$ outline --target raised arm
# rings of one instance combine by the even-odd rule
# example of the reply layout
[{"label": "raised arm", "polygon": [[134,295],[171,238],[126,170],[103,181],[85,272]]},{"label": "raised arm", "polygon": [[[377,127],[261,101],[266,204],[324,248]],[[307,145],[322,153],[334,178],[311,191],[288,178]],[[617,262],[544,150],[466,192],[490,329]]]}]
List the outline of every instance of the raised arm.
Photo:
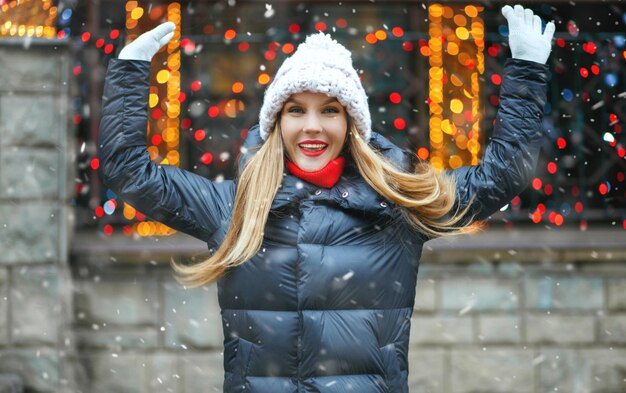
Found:
[{"label": "raised arm", "polygon": [[207,241],[216,229],[229,217],[235,190],[233,181],[214,183],[205,178],[173,166],[156,164],[152,162],[146,149],[146,134],[148,110],[150,58],[172,37],[174,25],[168,22],[143,35],[122,50],[118,59],[112,59],[109,64],[105,80],[99,138],[100,175],[104,184],[111,188],[119,197],[145,215],[170,227],[198,238]]},{"label": "raised arm", "polygon": [[517,5],[515,7],[505,6],[502,11],[509,23],[509,43],[513,57],[506,61],[500,92],[500,104],[491,140],[479,165],[463,167],[447,172],[456,177],[458,205],[463,208],[473,199],[471,211],[474,220],[483,220],[498,210],[528,186],[534,174],[544,133],[542,126],[542,120],[547,89],[548,68],[545,64],[551,50],[551,41],[555,28],[553,23],[548,23],[542,33],[541,19],[529,10]]}]

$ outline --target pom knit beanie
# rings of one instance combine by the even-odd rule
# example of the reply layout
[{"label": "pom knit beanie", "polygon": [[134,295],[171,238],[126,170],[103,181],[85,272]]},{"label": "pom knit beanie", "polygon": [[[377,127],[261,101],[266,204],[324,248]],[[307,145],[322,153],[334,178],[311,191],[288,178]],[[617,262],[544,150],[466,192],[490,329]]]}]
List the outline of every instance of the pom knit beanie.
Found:
[{"label": "pom knit beanie", "polygon": [[326,34],[320,32],[307,37],[304,43],[300,44],[294,54],[285,60],[279,69],[273,81],[265,91],[264,98],[260,113],[260,134],[264,141],[273,129],[278,115],[287,99],[293,94],[304,92],[322,93],[335,98],[344,106],[352,121],[365,141],[369,141],[371,134],[371,119],[366,95],[357,73],[352,64],[351,53],[343,46]]}]

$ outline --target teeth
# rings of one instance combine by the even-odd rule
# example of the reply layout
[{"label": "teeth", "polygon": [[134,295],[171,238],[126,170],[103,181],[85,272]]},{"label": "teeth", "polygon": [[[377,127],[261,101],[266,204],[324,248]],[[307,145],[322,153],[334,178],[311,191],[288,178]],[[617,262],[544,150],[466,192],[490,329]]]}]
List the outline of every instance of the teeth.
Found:
[{"label": "teeth", "polygon": [[303,148],[310,149],[321,149],[327,146],[326,144],[300,144],[299,146]]}]

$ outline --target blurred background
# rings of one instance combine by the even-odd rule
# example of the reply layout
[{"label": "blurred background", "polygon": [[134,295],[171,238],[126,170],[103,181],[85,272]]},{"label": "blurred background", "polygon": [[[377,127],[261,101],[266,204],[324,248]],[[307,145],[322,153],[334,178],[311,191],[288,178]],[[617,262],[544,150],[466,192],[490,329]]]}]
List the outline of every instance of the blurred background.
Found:
[{"label": "blurred background", "polygon": [[[499,11],[506,2],[320,1],[106,1],[0,0],[0,343],[0,392],[220,392],[223,378],[221,320],[215,286],[189,291],[174,282],[168,263],[171,257],[191,261],[206,256],[206,244],[151,220],[121,200],[98,179],[98,135],[102,91],[107,64],[127,42],[168,19],[177,23],[175,38],[153,58],[146,135],[147,149],[154,162],[182,167],[216,181],[233,178],[239,150],[248,129],[257,123],[264,90],[282,62],[310,32],[325,31],[351,50],[369,98],[374,130],[441,169],[478,164],[490,137],[499,102],[498,95],[508,51],[506,21]],[[626,131],[622,132],[626,98],[626,5],[622,1],[520,2],[557,27],[551,58],[542,152],[532,184],[484,224],[481,235],[428,242],[422,259],[412,321],[409,380],[411,392],[626,392]]]}]

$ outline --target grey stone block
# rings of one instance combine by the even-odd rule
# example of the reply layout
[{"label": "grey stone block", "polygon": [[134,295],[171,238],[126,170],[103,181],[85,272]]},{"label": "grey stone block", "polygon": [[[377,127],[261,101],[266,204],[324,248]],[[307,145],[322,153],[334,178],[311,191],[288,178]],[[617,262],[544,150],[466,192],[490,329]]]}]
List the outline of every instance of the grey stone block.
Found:
[{"label": "grey stone block", "polygon": [[9,324],[8,305],[9,299],[8,297],[9,291],[8,274],[6,269],[0,267],[0,345],[4,345],[8,343]]},{"label": "grey stone block", "polygon": [[408,379],[409,391],[412,393],[446,393],[445,384],[446,378],[445,367],[447,354],[446,350],[439,348],[433,349],[411,346],[408,353],[409,362],[409,372]]},{"label": "grey stone block", "polygon": [[157,283],[149,280],[143,280],[131,281],[123,277],[106,277],[106,281],[76,281],[75,286],[75,307],[78,314],[77,320],[80,325],[92,327],[96,329],[101,328],[103,324],[118,326],[137,326],[144,325],[153,326],[157,325],[157,313],[160,306],[157,294]]},{"label": "grey stone block", "polygon": [[609,279],[607,283],[607,294],[608,292],[607,307],[611,310],[626,310],[626,278],[617,278],[615,279]]},{"label": "grey stone block", "polygon": [[609,315],[605,316],[600,319],[600,340],[607,343],[626,344],[626,314],[621,314],[617,315]]},{"label": "grey stone block", "polygon": [[61,101],[58,96],[41,94],[17,94],[0,94],[0,137],[1,135],[0,146],[8,146],[23,145],[27,146],[38,145],[59,146],[60,138],[65,135],[68,124],[61,112],[67,112],[67,108],[61,108]]},{"label": "grey stone block", "polygon": [[581,365],[579,372],[582,376],[582,384],[586,389],[580,389],[575,393],[590,392],[603,392],[611,393],[626,392],[626,349],[621,348],[619,349],[591,349],[579,353]]},{"label": "grey stone block", "polygon": [[59,392],[59,369],[58,365],[59,359],[56,351],[46,348],[38,348],[34,349],[8,349],[0,351],[0,373],[11,373],[19,375],[23,382],[26,392],[49,393],[55,393]]},{"label": "grey stone block", "polygon": [[180,367],[183,375],[184,393],[217,393],[223,391],[224,370],[223,365],[223,355],[219,352],[212,352],[200,354],[190,354],[186,355],[181,358]]},{"label": "grey stone block", "polygon": [[58,87],[64,82],[68,82],[67,67],[63,67],[64,63],[67,63],[69,54],[66,48],[60,47],[41,47],[34,50],[25,51],[22,47],[4,47],[0,48],[0,69],[4,71],[0,74],[0,85],[2,89],[6,91],[19,90],[29,90],[44,93],[48,91],[58,91]]},{"label": "grey stone block", "polygon": [[0,393],[23,393],[24,389],[23,382],[19,376],[15,374],[4,374],[0,373]]},{"label": "grey stone block", "polygon": [[462,310],[466,312],[482,310],[514,310],[518,308],[518,287],[516,281],[510,280],[478,279],[455,278],[441,280],[439,284],[441,288],[441,307],[446,310]]},{"label": "grey stone block", "polygon": [[573,393],[582,391],[589,392],[588,390],[581,390],[587,388],[581,383],[580,364],[577,351],[573,349],[559,348],[541,348],[540,352],[535,356],[534,362],[537,367],[538,381],[538,392],[569,392]]},{"label": "grey stone block", "polygon": [[12,271],[12,286],[10,290],[10,299],[12,307],[12,342],[20,344],[27,344],[40,343],[57,344],[59,331],[62,325],[63,300],[61,294],[61,279],[58,272],[58,268],[54,266],[24,266]]},{"label": "grey stone block", "polygon": [[471,317],[437,316],[432,317],[422,316],[412,316],[411,323],[410,338],[412,343],[421,344],[446,344],[469,343],[473,342],[474,332]]},{"label": "grey stone block", "polygon": [[528,314],[526,318],[526,340],[531,343],[553,343],[562,344],[571,343],[575,344],[592,343],[595,341],[595,317],[586,315],[560,315]]},{"label": "grey stone block", "polygon": [[451,354],[451,393],[489,392],[494,393],[498,392],[515,393],[534,393],[534,377],[533,356],[530,350],[522,350],[511,348],[499,348],[489,347],[485,350],[480,348],[462,349],[452,349]]},{"label": "grey stone block", "polygon": [[522,328],[519,317],[516,315],[487,315],[479,314],[478,319],[478,330],[477,334],[478,342],[493,344],[518,343],[521,341],[521,328]]},{"label": "grey stone block", "polygon": [[168,347],[183,349],[187,347],[202,347],[221,348],[223,344],[223,336],[221,315],[217,297],[217,285],[196,289],[184,289],[180,284],[173,282],[167,282],[163,284],[165,300],[164,318],[163,325],[165,329],[165,342]]},{"label": "grey stone block", "polygon": [[165,353],[155,353],[149,357],[148,377],[147,375],[148,387],[147,391],[151,393],[182,393],[183,383],[180,370],[178,370],[178,360],[176,355]]},{"label": "grey stone block", "polygon": [[437,281],[434,279],[421,279],[417,281],[416,290],[414,310],[417,312],[428,312],[436,310],[436,301]]},{"label": "grey stone block", "polygon": [[4,264],[20,262],[26,263],[33,262],[46,262],[59,261],[59,243],[60,239],[59,226],[59,210],[57,206],[51,203],[41,203],[33,202],[17,204],[0,203],[0,251],[0,264]]},{"label": "grey stone block", "polygon": [[554,309],[587,310],[592,310],[604,307],[604,279],[599,277],[588,277],[584,276],[568,277],[553,275],[555,276],[535,277],[530,277],[525,280],[525,285],[526,307],[532,309],[541,309],[545,310]]},{"label": "grey stone block", "polygon": [[158,345],[158,335],[155,327],[149,327],[125,328],[95,325],[98,327],[87,327],[75,329],[77,343],[80,348],[97,348],[101,349],[105,348],[114,349],[141,349],[156,348]]},{"label": "grey stone block", "polygon": [[88,375],[90,375],[89,385],[87,389],[88,393],[109,393],[113,392],[136,393],[144,393],[146,385],[146,377],[147,373],[146,368],[148,360],[145,354],[130,354],[114,352],[102,352],[94,354],[93,353],[82,357],[81,362],[86,366]]},{"label": "grey stone block", "polygon": [[59,191],[59,171],[66,168],[60,164],[59,152],[55,149],[35,149],[14,147],[6,148],[0,152],[0,198],[14,198],[29,199],[58,197]]}]

